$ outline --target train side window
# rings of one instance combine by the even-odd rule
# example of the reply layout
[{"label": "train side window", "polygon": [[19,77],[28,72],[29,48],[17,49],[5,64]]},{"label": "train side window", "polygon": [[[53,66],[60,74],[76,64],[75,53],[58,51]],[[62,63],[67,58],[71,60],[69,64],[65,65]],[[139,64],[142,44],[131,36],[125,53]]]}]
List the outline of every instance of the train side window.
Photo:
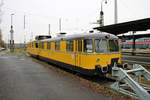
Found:
[{"label": "train side window", "polygon": [[33,44],[32,46],[33,43],[31,43],[31,48],[33,48]]},{"label": "train side window", "polygon": [[44,49],[44,42],[41,42],[41,49]]},{"label": "train side window", "polygon": [[82,40],[78,40],[78,52],[82,52]]},{"label": "train side window", "polygon": [[51,42],[47,42],[47,49],[50,50],[51,48]]},{"label": "train side window", "polygon": [[55,50],[60,50],[60,41],[56,41],[55,44]]},{"label": "train side window", "polygon": [[93,44],[92,39],[85,39],[84,42],[84,52],[91,53],[93,52]]},{"label": "train side window", "polygon": [[73,40],[67,40],[66,45],[66,49],[67,51],[71,51],[72,53],[73,49]]},{"label": "train side window", "polygon": [[37,49],[38,47],[38,43],[36,41],[35,45]]}]

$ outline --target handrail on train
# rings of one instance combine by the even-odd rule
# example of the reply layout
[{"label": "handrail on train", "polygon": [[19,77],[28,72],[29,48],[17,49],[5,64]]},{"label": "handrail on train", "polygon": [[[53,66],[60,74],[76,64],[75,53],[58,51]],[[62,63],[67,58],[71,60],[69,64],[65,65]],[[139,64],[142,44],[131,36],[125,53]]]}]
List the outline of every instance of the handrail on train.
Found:
[{"label": "handrail on train", "polygon": [[150,89],[149,87],[145,85],[141,85],[139,82],[140,78],[143,77],[147,80],[150,81],[150,72],[143,67],[143,66],[136,64],[134,64],[132,69],[128,70],[125,70],[121,68],[117,67],[117,66],[115,63],[114,66],[112,70],[112,76],[118,79],[117,80],[117,81],[111,85],[111,88],[115,90],[124,94],[136,97],[140,99],[141,100],[149,100],[150,98]]}]

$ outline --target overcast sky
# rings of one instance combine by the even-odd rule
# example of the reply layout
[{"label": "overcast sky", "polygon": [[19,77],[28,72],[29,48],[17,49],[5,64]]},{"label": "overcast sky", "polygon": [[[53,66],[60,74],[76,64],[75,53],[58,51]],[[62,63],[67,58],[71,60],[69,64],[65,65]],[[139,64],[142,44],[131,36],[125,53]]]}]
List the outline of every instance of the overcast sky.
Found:
[{"label": "overcast sky", "polygon": [[[97,25],[91,23],[96,22],[96,21],[99,17],[100,8],[101,0],[4,0],[4,4],[2,8],[3,15],[2,18],[1,28],[3,33],[3,39],[7,42],[9,38],[10,34],[10,14],[14,13],[13,20],[14,32],[14,36],[15,42],[22,42],[23,44],[24,39],[24,35],[26,35],[26,40],[28,41],[33,37],[40,34],[48,34],[48,24],[51,24],[51,32],[54,37],[56,35],[55,34],[59,32],[59,18],[63,19],[62,20],[62,30],[63,32],[67,32],[68,34],[79,33],[84,32],[91,29],[91,28],[96,26]],[[123,22],[140,19],[150,17],[150,0],[118,0],[118,22]],[[114,23],[114,0],[107,0],[108,2],[107,4],[103,3],[103,7],[105,19],[105,25],[112,24]],[[26,27],[24,30],[24,21],[23,19],[25,14],[26,18]]]}]

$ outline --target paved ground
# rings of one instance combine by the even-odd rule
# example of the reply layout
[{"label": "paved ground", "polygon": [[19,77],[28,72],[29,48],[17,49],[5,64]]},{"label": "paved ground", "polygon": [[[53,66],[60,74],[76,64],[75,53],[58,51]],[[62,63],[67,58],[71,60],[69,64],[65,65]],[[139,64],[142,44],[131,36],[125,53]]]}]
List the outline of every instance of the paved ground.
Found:
[{"label": "paved ground", "polygon": [[79,84],[78,81],[68,76],[62,76],[62,74],[57,73],[57,72],[50,69],[42,66],[42,65],[35,62],[30,58],[29,57],[21,56],[0,55],[0,100],[110,100],[111,98],[102,95],[94,92],[86,87],[83,87],[83,85]]}]

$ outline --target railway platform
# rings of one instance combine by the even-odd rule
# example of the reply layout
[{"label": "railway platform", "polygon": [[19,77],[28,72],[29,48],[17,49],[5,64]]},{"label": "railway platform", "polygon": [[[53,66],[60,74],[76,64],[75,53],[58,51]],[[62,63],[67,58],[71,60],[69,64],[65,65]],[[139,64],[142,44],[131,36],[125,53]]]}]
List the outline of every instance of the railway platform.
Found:
[{"label": "railway platform", "polygon": [[[97,91],[90,88],[85,86],[86,82],[84,83],[85,82],[80,83],[77,79],[67,75],[60,71],[55,70],[59,68],[54,68],[54,66],[48,64],[46,65],[40,62],[37,62],[38,60],[33,59],[29,57],[22,53],[16,54],[17,53],[11,54],[7,52],[0,52],[0,69],[1,67],[0,74],[0,99],[3,100],[77,100],[75,99],[82,100],[117,100],[124,100],[129,99],[134,100],[134,98],[120,94],[119,93],[119,89],[118,92],[113,93],[109,91],[110,93],[109,95],[104,94],[108,90],[99,92],[95,92]],[[117,93],[120,95],[118,96],[111,96],[115,94]],[[108,84],[109,88],[111,84],[114,84],[109,82]],[[91,87],[91,83],[89,86]],[[100,88],[98,87],[96,86],[96,88]],[[100,81],[101,80],[97,81],[100,82]],[[100,83],[99,83],[99,84],[103,85]],[[107,84],[106,82],[105,85]]]},{"label": "railway platform", "polygon": [[88,88],[81,85],[77,80],[72,78],[73,77],[63,75],[63,74],[53,70],[53,69],[45,67],[41,64],[34,62],[32,58],[22,55],[17,55],[16,57],[16,54],[10,55],[3,53],[1,53],[0,56],[0,100],[101,100],[111,100],[111,97],[102,95],[102,94],[97,93]]}]

